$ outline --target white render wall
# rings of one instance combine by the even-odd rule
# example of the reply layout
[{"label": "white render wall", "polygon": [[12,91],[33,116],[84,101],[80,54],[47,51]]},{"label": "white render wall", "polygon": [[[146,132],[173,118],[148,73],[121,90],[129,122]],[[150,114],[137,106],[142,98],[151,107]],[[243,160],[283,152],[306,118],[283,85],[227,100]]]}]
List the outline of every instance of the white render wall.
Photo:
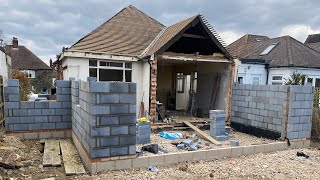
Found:
[{"label": "white render wall", "polygon": [[241,64],[240,60],[238,65],[237,72],[237,76],[235,80],[236,81],[238,81],[238,77],[243,77],[243,84],[253,84],[252,82],[254,77],[259,77],[259,85],[265,85],[267,80],[267,70],[265,69],[265,65],[261,64]]},{"label": "white render wall", "polygon": [[276,75],[280,75],[283,76],[283,83],[285,83],[285,79],[289,79],[292,73],[293,74],[295,72],[306,74],[308,77],[309,78],[313,78],[313,82],[312,86],[316,86],[315,85],[316,78],[320,79],[320,69],[310,68],[297,68],[294,67],[290,68],[270,68],[269,73],[268,85],[272,83],[272,76]]},{"label": "white render wall", "polygon": [[86,81],[89,76],[89,59],[84,58],[68,57],[62,62],[62,67],[68,66],[67,67],[67,69],[63,70],[63,80],[69,80],[69,77],[73,77],[77,79],[82,79],[80,80]]},{"label": "white render wall", "polygon": [[4,84],[5,87],[7,85],[7,81],[8,79],[11,66],[11,57],[5,54],[4,52],[0,51],[0,75],[3,76]]}]

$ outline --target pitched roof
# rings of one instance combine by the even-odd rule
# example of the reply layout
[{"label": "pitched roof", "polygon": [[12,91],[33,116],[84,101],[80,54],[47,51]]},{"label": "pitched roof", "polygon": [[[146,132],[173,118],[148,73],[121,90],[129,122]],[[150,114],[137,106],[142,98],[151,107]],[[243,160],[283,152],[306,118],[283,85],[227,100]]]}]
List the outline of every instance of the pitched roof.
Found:
[{"label": "pitched roof", "polygon": [[114,16],[99,27],[87,35],[69,48],[72,50],[90,51],[107,53],[114,54],[119,54],[136,56],[142,53],[165,26],[160,23],[139,10],[133,6],[129,5],[131,6],[126,7],[119,12]]},{"label": "pitched roof", "polygon": [[307,46],[319,52],[320,52],[320,42],[316,42],[318,43],[310,43],[306,44]]},{"label": "pitched roof", "polygon": [[239,58],[243,57],[249,53],[252,49],[253,48],[262,44],[264,43],[262,42],[269,40],[270,38],[266,36],[258,35],[246,34],[226,47],[227,49],[234,58]]},{"label": "pitched roof", "polygon": [[305,44],[315,43],[319,43],[320,41],[320,34],[311,34],[309,35],[308,36],[306,40],[305,39]]},{"label": "pitched roof", "polygon": [[28,49],[24,46],[19,46],[16,48],[12,48],[12,45],[6,45],[5,48],[6,52],[11,58],[12,65],[12,69],[23,70],[28,70],[28,69],[32,70],[45,69],[52,69],[40,59]]},{"label": "pitched roof", "polygon": [[[288,66],[297,67],[305,67],[320,68],[320,53],[312,49],[295,39],[289,36],[284,36],[282,37],[274,38],[263,42],[263,43],[251,49],[251,51],[245,56],[240,58],[247,59],[258,59],[271,60],[271,63],[269,67],[290,67]],[[275,44],[275,47],[270,50],[265,56],[260,54],[267,49],[271,44]]]}]

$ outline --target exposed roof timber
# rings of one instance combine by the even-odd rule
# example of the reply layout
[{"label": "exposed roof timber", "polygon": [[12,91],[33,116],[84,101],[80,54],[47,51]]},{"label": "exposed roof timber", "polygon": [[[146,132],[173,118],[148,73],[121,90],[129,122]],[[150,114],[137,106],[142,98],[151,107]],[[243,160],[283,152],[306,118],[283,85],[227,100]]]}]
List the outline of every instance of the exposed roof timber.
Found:
[{"label": "exposed roof timber", "polygon": [[204,36],[193,34],[183,33],[183,37],[187,37],[201,39],[209,39],[209,38]]},{"label": "exposed roof timber", "polygon": [[161,59],[174,60],[187,61],[191,61],[208,62],[218,62],[227,63],[231,63],[231,61],[227,59],[209,59],[201,58],[193,57],[195,58],[187,57],[176,56],[168,55],[160,55],[159,58]]}]

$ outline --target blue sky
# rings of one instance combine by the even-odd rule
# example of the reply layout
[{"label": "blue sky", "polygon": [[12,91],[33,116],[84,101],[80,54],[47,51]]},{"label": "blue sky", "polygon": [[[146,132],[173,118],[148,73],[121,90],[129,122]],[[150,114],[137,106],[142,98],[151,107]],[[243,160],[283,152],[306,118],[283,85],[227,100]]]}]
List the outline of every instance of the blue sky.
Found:
[{"label": "blue sky", "polygon": [[299,0],[227,0],[223,1],[213,0],[163,0],[159,1],[143,0],[67,0],[0,0],[0,26],[5,42],[9,44],[13,35],[19,39],[19,44],[27,46],[30,49],[43,60],[48,63],[50,58],[55,59],[55,55],[60,53],[63,46],[67,47],[71,45],[98,26],[110,18],[123,8],[129,5],[133,5],[155,19],[167,26],[196,14],[202,14],[216,30],[224,40],[228,44],[245,34],[255,34],[266,35],[270,37],[289,35],[303,42],[306,38],[308,34],[320,33],[320,1],[314,0],[305,1]]}]

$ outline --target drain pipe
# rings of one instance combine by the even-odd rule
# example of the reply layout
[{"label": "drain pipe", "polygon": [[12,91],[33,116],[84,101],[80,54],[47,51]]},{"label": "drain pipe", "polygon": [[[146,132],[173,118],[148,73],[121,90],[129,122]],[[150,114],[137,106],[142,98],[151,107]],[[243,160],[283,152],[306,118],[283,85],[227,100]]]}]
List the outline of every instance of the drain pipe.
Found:
[{"label": "drain pipe", "polygon": [[266,83],[266,85],[268,85],[269,75],[269,69],[270,61],[266,61],[265,64],[265,68],[267,72]]}]

